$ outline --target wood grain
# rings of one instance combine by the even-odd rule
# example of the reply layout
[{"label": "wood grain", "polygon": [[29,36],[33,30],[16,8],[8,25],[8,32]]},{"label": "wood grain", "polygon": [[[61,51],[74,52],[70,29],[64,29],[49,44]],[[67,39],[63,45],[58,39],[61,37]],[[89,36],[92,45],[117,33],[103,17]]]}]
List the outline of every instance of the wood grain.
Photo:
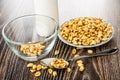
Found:
[{"label": "wood grain", "polygon": [[[0,80],[120,80],[120,54],[113,55],[107,56],[97,57],[95,58],[83,59],[85,66],[85,71],[83,72],[79,72],[79,69],[75,63],[75,60],[74,62],[70,62],[70,66],[68,66],[72,69],[72,73],[68,73],[64,70],[57,70],[58,74],[58,76],[56,77],[51,76],[53,75],[49,75],[47,71],[42,72],[42,75],[36,79],[26,66],[28,62],[21,59],[16,56],[8,47],[3,39],[2,34],[0,33]],[[99,52],[105,49],[117,46],[120,50],[120,6],[120,0],[74,0],[58,0],[59,8],[59,20],[60,25],[65,21],[71,18],[78,17],[87,16],[91,16],[100,17],[108,21],[113,25],[115,29],[115,33],[114,37],[111,41],[104,45],[95,48],[91,48],[95,51],[93,52]],[[34,9],[32,4],[32,0],[11,0],[13,1],[7,0],[0,0],[0,32],[1,32],[3,26],[6,23],[12,19],[18,16],[26,14],[30,14],[34,13]],[[52,50],[49,55],[45,56],[48,57],[54,57],[68,59],[72,58],[73,56],[71,53],[72,47],[63,43],[57,38],[56,44]],[[56,49],[60,50],[60,54],[56,56],[53,54]],[[79,53],[82,55],[86,54],[86,50],[88,49],[84,49]],[[37,61],[36,64],[40,62],[38,61]]]}]

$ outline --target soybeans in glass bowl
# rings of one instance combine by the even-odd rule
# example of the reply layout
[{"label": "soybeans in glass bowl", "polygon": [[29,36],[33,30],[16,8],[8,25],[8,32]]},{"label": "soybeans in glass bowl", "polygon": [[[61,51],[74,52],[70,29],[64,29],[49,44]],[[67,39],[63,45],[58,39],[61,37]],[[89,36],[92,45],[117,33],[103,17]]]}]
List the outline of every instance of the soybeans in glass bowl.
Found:
[{"label": "soybeans in glass bowl", "polygon": [[49,53],[52,49],[55,43],[57,36],[58,23],[52,18],[48,16],[44,15],[36,14],[32,14],[28,15],[24,15],[16,18],[12,20],[5,25],[2,30],[2,35],[5,41],[10,48],[16,55],[22,59],[29,61],[36,61],[40,59],[45,57],[45,56],[49,54]]},{"label": "soybeans in glass bowl", "polygon": [[65,43],[72,46],[77,47],[85,48],[96,47],[102,45],[106,43],[112,39],[114,34],[114,30],[113,26],[109,23],[105,22],[103,19],[94,17],[80,17],[82,18],[78,18],[72,19],[68,21],[67,21],[59,28],[58,33],[59,38]]}]

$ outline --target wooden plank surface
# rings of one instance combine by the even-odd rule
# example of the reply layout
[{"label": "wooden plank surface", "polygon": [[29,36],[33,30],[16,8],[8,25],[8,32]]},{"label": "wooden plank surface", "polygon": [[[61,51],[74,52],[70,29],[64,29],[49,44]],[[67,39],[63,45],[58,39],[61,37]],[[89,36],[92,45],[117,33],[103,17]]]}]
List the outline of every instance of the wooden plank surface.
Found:
[{"label": "wooden plank surface", "polygon": [[[76,62],[71,62],[70,65],[71,70],[72,68],[72,72],[70,73],[68,73],[64,70],[57,70],[58,74],[58,76],[56,77],[51,76],[53,75],[49,75],[47,71],[42,72],[42,75],[36,79],[26,66],[28,62],[21,59],[16,56],[8,47],[5,43],[1,34],[2,33],[0,33],[0,80],[120,80],[120,54],[113,55],[100,57],[87,59],[83,59],[83,60],[85,64],[85,70],[83,73],[79,72],[79,69],[75,63]],[[109,48],[117,46],[120,50],[120,6],[120,0],[58,0],[59,14],[59,21],[60,25],[65,21],[67,20],[75,17],[90,16],[100,17],[108,21],[113,25],[115,29],[115,33],[114,37],[111,41],[106,44],[99,47],[93,48],[94,52],[98,52],[103,50]],[[13,1],[7,0],[0,0],[0,31],[1,32],[2,28],[5,23],[16,17],[21,15],[34,13],[34,9],[32,4],[32,0],[11,0]],[[62,42],[57,38],[56,44],[48,56],[45,57],[54,57],[68,59],[72,58],[73,56],[71,53],[71,49],[72,51],[73,47],[67,45]],[[60,50],[60,54],[56,56],[53,54],[56,49]],[[81,52],[81,54],[85,54],[87,49],[83,49]],[[38,61],[34,63],[39,63],[39,61]]]}]

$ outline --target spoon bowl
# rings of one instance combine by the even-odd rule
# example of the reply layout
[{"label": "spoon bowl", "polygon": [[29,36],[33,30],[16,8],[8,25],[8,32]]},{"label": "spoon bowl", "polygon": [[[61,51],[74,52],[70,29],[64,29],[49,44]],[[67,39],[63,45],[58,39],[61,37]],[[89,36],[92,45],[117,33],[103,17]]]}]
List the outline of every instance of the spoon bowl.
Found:
[{"label": "spoon bowl", "polygon": [[40,61],[42,65],[49,66],[47,67],[58,69],[62,69],[66,68],[69,64],[69,62],[65,60],[63,61],[66,63],[68,63],[68,65],[64,67],[60,68],[58,68],[51,66],[51,62],[53,62],[57,59],[60,59],[58,58],[46,58],[44,59],[43,59]]}]

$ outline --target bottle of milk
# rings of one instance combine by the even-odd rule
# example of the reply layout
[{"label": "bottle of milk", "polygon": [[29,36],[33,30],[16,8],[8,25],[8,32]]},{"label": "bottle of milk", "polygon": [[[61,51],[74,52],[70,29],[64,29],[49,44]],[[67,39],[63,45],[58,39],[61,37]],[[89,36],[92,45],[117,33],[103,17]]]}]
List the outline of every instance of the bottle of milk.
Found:
[{"label": "bottle of milk", "polygon": [[[34,0],[34,4],[35,14],[45,15],[53,18],[57,21],[55,22],[58,22],[58,0]],[[38,35],[46,37],[50,35],[52,30],[49,30],[53,28],[49,28],[51,27],[44,25],[46,24],[40,23],[38,20],[40,19],[36,18],[36,23],[34,24],[36,24],[35,28],[36,26],[36,30],[38,34]],[[49,20],[48,22],[45,22],[49,24],[50,24]]]}]

